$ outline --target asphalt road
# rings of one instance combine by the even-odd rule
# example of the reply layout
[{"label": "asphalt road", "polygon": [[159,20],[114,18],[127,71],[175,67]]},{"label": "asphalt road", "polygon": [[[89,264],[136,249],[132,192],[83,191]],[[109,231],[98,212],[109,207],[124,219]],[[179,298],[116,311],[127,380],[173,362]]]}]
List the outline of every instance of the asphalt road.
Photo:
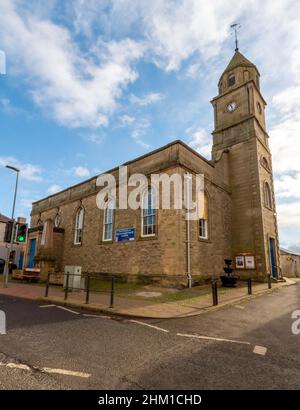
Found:
[{"label": "asphalt road", "polygon": [[[78,314],[55,307],[40,307],[40,303],[0,296],[0,309],[5,311],[7,319],[7,335],[0,335],[0,389],[204,389],[300,389],[300,337],[291,333],[291,312],[300,309],[300,283],[294,285],[240,304],[205,313],[192,318],[165,320],[137,320],[138,323],[106,316],[92,317],[84,316],[82,311]],[[65,374],[68,370],[76,373]]]}]

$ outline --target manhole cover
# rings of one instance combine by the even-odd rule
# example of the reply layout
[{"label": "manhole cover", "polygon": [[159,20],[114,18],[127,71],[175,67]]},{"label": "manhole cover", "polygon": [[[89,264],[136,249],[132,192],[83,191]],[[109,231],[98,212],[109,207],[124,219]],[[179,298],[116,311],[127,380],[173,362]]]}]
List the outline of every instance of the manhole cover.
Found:
[{"label": "manhole cover", "polygon": [[153,297],[157,297],[162,295],[162,293],[160,292],[140,292],[136,294],[138,296],[149,297],[149,298]]}]

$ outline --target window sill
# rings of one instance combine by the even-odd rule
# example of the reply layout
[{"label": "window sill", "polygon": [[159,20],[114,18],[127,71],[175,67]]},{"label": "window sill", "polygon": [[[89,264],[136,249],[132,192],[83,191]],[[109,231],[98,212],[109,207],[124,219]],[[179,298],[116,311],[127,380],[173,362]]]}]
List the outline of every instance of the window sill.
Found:
[{"label": "window sill", "polygon": [[159,237],[155,234],[156,235],[140,236],[137,240],[143,241],[152,240],[157,240],[158,238]]},{"label": "window sill", "polygon": [[211,238],[203,238],[198,236],[198,241],[201,242],[208,243],[212,243],[210,239]]}]

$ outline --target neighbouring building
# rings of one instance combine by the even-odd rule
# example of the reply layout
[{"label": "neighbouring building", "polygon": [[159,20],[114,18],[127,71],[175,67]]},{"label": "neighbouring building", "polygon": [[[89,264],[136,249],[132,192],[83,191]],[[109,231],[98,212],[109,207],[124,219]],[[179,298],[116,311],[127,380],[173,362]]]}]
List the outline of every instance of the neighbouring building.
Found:
[{"label": "neighbouring building", "polygon": [[286,277],[300,277],[300,254],[292,251],[281,248],[280,251],[281,261],[282,271]]},{"label": "neighbouring building", "polygon": [[[11,219],[2,214],[0,214],[0,258],[6,260],[8,251],[9,245],[5,240],[5,236],[6,228],[7,223],[11,221]],[[22,269],[23,267],[24,253],[25,249],[24,245],[14,243],[13,246],[12,250],[13,254],[12,263],[14,263],[18,268]],[[17,222],[22,223],[26,223],[26,219],[24,218],[18,218]]]},{"label": "neighbouring building", "polygon": [[[265,280],[269,273],[276,279],[280,274],[280,261],[271,157],[265,121],[265,101],[260,90],[260,75],[256,66],[247,59],[237,50],[222,75],[218,84],[218,95],[211,101],[214,112],[214,122],[212,154],[211,160],[206,159],[179,140],[126,163],[129,176],[136,172],[146,175],[165,173],[171,174],[205,174],[205,208],[201,219],[187,223],[185,219],[186,210],[145,209],[111,210],[108,202],[105,210],[99,210],[96,205],[96,196],[99,189],[96,185],[96,177],[33,203],[26,259],[25,263],[28,268],[38,270],[44,273],[48,270],[62,272],[65,265],[80,265],[84,272],[95,273],[102,272],[128,275],[133,278],[185,278],[189,271],[194,279],[206,280],[222,273],[225,258],[232,258],[239,276]],[[148,189],[144,193],[146,202],[155,194]],[[117,182],[118,168],[107,171],[116,176]]]}]

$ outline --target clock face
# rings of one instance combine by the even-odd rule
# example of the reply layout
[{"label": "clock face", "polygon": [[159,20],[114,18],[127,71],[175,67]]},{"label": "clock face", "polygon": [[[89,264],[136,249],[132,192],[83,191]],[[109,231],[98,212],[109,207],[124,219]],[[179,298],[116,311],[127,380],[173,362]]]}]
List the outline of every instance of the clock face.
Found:
[{"label": "clock face", "polygon": [[236,108],[236,104],[235,102],[231,102],[227,105],[227,109],[229,112],[233,112]]}]

